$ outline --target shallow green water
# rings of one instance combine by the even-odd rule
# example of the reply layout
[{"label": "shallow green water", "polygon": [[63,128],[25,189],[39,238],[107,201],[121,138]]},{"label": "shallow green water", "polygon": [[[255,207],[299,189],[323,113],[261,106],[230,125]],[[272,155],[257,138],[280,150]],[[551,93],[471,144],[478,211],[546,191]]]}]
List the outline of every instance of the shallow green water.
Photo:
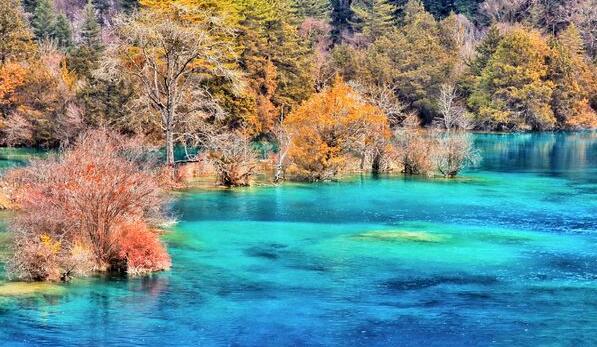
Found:
[{"label": "shallow green water", "polygon": [[570,345],[597,345],[597,133],[554,134],[478,135],[475,140],[484,157],[482,164],[455,180],[429,180],[395,177],[355,177],[344,182],[310,185],[290,184],[278,187],[184,193],[172,206],[181,221],[166,238],[174,263],[172,271],[141,279],[84,279],[65,286],[38,289],[24,296],[0,296],[0,340],[9,345],[60,345],[103,344],[126,345],[391,345],[492,345],[507,346]]},{"label": "shallow green water", "polygon": [[26,165],[27,162],[32,159],[45,156],[48,152],[40,150],[28,148],[12,148],[0,147],[0,174],[6,170],[14,167]]}]

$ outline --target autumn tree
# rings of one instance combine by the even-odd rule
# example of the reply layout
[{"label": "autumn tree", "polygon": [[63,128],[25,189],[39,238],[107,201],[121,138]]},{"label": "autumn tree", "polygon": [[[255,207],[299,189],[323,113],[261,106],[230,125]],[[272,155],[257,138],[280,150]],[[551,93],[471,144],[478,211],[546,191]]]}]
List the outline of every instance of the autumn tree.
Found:
[{"label": "autumn tree", "polygon": [[0,66],[10,60],[17,61],[30,57],[34,50],[34,46],[32,40],[32,33],[24,16],[24,13],[19,1],[15,0],[0,0]]},{"label": "autumn tree", "polygon": [[213,105],[213,99],[205,82],[215,75],[223,76],[228,79],[236,79],[235,71],[229,68],[226,58],[231,49],[228,42],[216,39],[216,35],[225,35],[226,28],[220,20],[204,10],[193,7],[171,5],[160,11],[145,10],[128,18],[119,18],[116,33],[118,40],[110,47],[108,55],[113,58],[104,63],[104,72],[120,74],[129,78],[140,86],[143,102],[159,114],[160,123],[164,134],[164,143],[166,150],[166,165],[174,165],[174,145],[180,137],[179,131],[187,124],[182,124],[191,117],[204,114],[207,107]]},{"label": "autumn tree", "polygon": [[7,63],[0,66],[0,114],[2,118],[6,118],[16,109],[19,97],[18,93],[27,81],[27,69],[23,64],[15,63]]},{"label": "autumn tree", "polygon": [[382,111],[376,107],[363,102],[357,94],[345,83],[341,79],[337,78],[333,86],[311,97],[285,119],[284,125],[290,137],[290,143],[288,153],[290,164],[288,170],[291,175],[312,181],[333,179],[348,165],[351,158],[356,159],[362,162],[368,158],[369,150],[377,144],[376,139],[387,135],[388,123]]},{"label": "autumn tree", "polygon": [[551,81],[546,80],[548,72],[548,61],[550,54],[550,49],[541,35],[536,31],[525,28],[517,28],[504,35],[496,50],[477,79],[475,90],[469,98],[468,103],[476,114],[478,125],[484,128],[495,129],[549,129],[555,126],[556,120],[550,106],[554,86]]},{"label": "autumn tree", "polygon": [[63,54],[50,46],[42,47],[37,58],[30,61],[10,64],[2,69],[18,83],[7,84],[11,89],[0,103],[0,107],[5,118],[4,126],[0,131],[2,143],[12,145],[47,147],[56,147],[74,137],[81,131],[82,124],[80,120],[80,115],[74,101],[76,85],[74,76],[64,65]]},{"label": "autumn tree", "polygon": [[597,93],[597,70],[588,60],[584,53],[583,42],[578,30],[572,23],[568,28],[559,34],[552,44],[553,48],[549,66],[549,78],[555,85],[551,103],[556,118],[561,127],[568,128],[588,128],[597,127],[597,115],[590,105],[590,98]]},{"label": "autumn tree", "polygon": [[310,50],[299,35],[297,27],[292,22],[292,5],[283,1],[273,2],[258,0],[236,0],[239,4],[239,24],[237,42],[241,49],[239,64],[246,74],[250,95],[254,103],[254,110],[250,110],[245,118],[248,126],[255,135],[271,134],[274,126],[281,112],[288,112],[312,93],[313,84],[311,73]]}]

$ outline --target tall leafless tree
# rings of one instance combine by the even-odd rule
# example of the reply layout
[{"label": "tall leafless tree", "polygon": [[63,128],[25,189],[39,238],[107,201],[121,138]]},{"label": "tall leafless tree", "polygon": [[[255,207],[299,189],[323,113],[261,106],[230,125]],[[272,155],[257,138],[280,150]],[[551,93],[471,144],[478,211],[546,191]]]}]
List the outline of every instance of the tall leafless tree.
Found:
[{"label": "tall leafless tree", "polygon": [[219,18],[203,12],[182,7],[176,7],[177,15],[154,12],[142,12],[129,17],[120,17],[116,19],[116,42],[107,50],[109,59],[105,60],[100,72],[122,77],[129,77],[140,85],[142,101],[159,113],[161,126],[164,132],[164,139],[166,150],[166,163],[170,166],[174,165],[174,148],[177,137],[181,136],[180,131],[190,129],[184,120],[203,115],[212,115],[218,108],[205,82],[216,76],[223,77],[231,81],[233,85],[238,85],[239,81],[237,71],[229,68],[232,47],[228,41],[220,37],[231,34]]},{"label": "tall leafless tree", "polygon": [[458,104],[458,92],[454,84],[441,84],[440,89],[438,100],[437,99],[439,111],[442,117],[435,121],[442,127],[449,130],[455,128],[466,129],[470,128],[470,123],[464,107]]}]

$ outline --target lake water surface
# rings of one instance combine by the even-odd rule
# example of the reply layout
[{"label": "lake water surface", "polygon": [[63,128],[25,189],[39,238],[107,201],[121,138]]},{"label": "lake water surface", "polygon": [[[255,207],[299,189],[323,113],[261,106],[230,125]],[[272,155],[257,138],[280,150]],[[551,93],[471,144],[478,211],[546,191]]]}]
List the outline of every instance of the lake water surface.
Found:
[{"label": "lake water surface", "polygon": [[96,278],[77,280],[70,284],[28,287],[29,294],[15,295],[10,283],[0,282],[0,345],[108,345],[300,346],[409,346],[486,345],[507,346],[597,346],[597,132],[563,134],[476,135],[476,144],[483,156],[483,163],[454,180],[389,177],[357,177],[338,183],[300,184],[244,189],[186,192],[172,206],[181,221],[165,238],[173,259],[173,270],[142,279]]}]

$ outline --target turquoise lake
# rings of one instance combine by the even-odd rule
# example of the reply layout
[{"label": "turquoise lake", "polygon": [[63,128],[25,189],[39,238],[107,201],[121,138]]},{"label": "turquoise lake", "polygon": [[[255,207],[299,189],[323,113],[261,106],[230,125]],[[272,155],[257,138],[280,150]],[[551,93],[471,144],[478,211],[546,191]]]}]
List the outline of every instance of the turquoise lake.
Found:
[{"label": "turquoise lake", "polygon": [[[455,180],[394,177],[353,177],[340,182],[226,190],[192,191],[180,194],[171,206],[180,221],[165,238],[174,263],[171,271],[140,279],[90,278],[16,295],[5,289],[13,285],[0,278],[0,346],[74,346],[78,345],[151,346],[536,346],[597,346],[597,132],[544,134],[475,135],[475,143],[484,158],[478,167],[469,169]],[[0,167],[11,165],[10,161],[0,155]]]}]

